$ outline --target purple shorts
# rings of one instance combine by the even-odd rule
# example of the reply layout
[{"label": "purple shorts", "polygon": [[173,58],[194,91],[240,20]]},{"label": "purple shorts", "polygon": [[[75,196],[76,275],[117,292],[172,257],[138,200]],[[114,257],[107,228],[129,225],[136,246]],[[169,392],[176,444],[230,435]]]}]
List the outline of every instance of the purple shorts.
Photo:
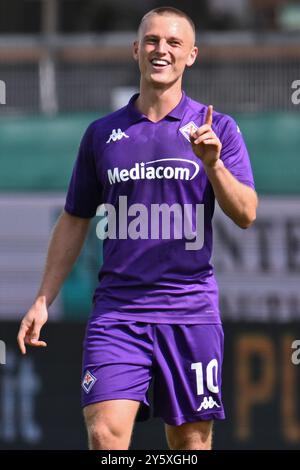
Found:
[{"label": "purple shorts", "polygon": [[105,400],[122,399],[129,399],[142,402],[137,421],[149,418],[145,411],[149,411],[149,385],[153,386],[153,416],[162,418],[166,424],[177,425],[187,422],[225,418],[221,395],[221,374],[223,355],[223,329],[221,324],[195,324],[191,325],[146,323],[129,320],[116,320],[98,316],[92,316],[88,323],[84,342],[82,384],[82,407]]}]

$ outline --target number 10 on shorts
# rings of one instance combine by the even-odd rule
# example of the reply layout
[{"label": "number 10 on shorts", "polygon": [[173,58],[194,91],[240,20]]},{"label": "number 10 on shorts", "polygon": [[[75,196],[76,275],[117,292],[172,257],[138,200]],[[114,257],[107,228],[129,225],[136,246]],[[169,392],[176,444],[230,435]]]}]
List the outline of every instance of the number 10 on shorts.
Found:
[{"label": "number 10 on shorts", "polygon": [[[207,388],[210,392],[215,393],[219,393],[218,380],[217,382],[218,364],[217,359],[212,359],[208,364],[205,371]],[[204,379],[203,362],[191,363],[191,369],[196,371],[196,375],[197,391],[197,395],[204,395]]]}]

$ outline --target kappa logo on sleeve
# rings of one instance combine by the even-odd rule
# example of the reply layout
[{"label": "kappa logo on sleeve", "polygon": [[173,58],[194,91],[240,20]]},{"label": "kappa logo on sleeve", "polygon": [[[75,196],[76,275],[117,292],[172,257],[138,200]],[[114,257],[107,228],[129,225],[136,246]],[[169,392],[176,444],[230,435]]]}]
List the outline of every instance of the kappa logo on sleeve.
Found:
[{"label": "kappa logo on sleeve", "polygon": [[97,378],[93,376],[90,371],[87,370],[84,376],[82,383],[82,387],[86,393],[89,393],[91,389],[97,380]]}]

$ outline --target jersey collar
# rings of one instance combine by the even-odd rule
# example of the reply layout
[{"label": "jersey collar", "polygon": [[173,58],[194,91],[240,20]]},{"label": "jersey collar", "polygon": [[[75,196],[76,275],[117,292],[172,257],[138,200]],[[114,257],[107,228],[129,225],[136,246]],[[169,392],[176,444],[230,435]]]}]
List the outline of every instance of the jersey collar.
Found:
[{"label": "jersey collar", "polygon": [[[134,104],[140,93],[136,93],[136,94],[132,96],[127,106],[127,108],[129,115],[133,122],[137,122],[141,120],[148,120],[148,118],[137,109]],[[168,113],[161,121],[162,121],[168,117],[170,117],[180,121],[182,118],[186,107],[187,97],[184,91],[182,91],[182,96],[180,101],[175,108]]]}]

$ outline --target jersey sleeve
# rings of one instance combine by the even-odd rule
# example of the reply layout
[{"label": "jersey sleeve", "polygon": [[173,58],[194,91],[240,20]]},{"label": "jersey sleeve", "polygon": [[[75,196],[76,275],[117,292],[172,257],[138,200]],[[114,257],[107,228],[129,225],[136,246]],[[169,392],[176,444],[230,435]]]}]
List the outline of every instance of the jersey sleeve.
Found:
[{"label": "jersey sleeve", "polygon": [[238,181],[255,189],[255,185],[249,155],[243,138],[239,128],[234,119],[229,116],[225,116],[227,117],[225,124],[223,124],[220,135],[220,139],[222,143],[221,158],[225,166]]},{"label": "jersey sleeve", "polygon": [[95,216],[97,208],[101,203],[102,195],[102,190],[100,182],[97,176],[95,158],[93,144],[93,128],[91,124],[86,131],[81,141],[77,157],[73,169],[67,192],[64,210],[72,215],[84,218],[91,218]]}]

